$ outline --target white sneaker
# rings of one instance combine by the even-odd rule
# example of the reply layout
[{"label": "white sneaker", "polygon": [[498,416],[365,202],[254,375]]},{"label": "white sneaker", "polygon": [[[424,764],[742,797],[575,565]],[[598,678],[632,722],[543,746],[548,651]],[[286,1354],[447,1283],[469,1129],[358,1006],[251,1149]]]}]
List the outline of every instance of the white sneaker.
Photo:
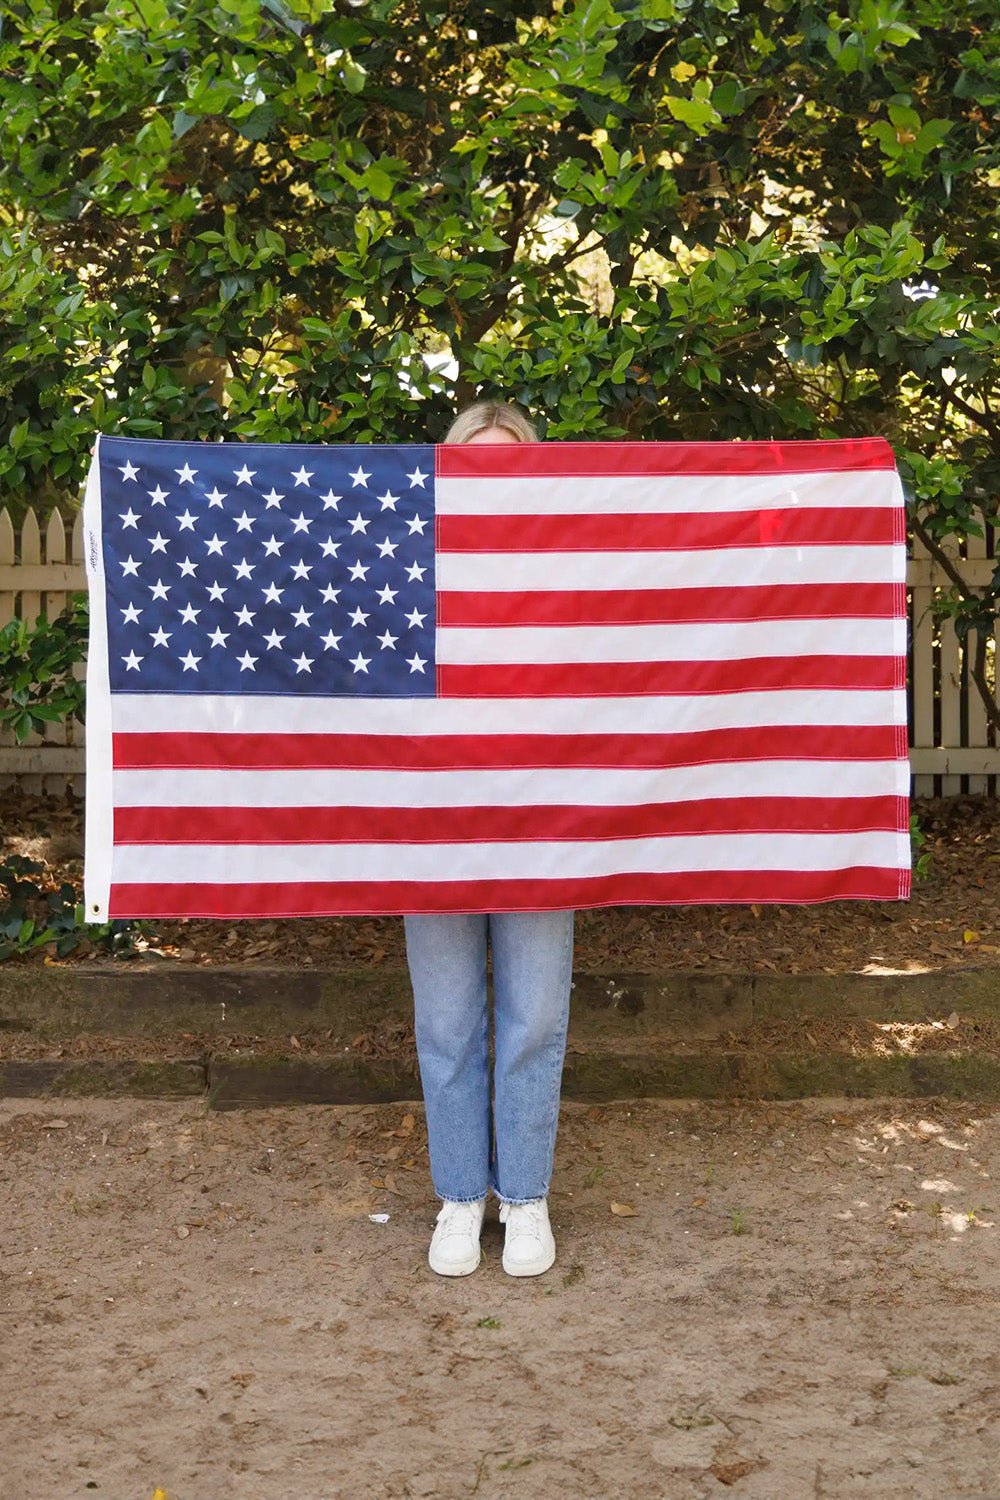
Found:
[{"label": "white sneaker", "polygon": [[506,1225],[505,1240],[502,1261],[503,1268],[509,1275],[520,1276],[537,1275],[547,1270],[554,1262],[556,1250],[549,1220],[546,1198],[541,1198],[522,1204],[500,1204],[499,1220]]},{"label": "white sneaker", "polygon": [[480,1237],[486,1206],[486,1196],[479,1200],[469,1203],[444,1200],[438,1213],[427,1259],[432,1270],[441,1275],[460,1276],[469,1274],[478,1268],[481,1256]]}]

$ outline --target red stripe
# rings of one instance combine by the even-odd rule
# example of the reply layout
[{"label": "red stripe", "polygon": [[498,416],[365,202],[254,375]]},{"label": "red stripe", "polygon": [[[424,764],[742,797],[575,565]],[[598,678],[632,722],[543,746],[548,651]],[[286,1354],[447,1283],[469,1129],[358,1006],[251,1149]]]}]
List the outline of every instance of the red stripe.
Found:
[{"label": "red stripe", "polygon": [[438,691],[441,697],[501,698],[602,697],[701,695],[754,691],[812,689],[890,690],[905,682],[906,658],[870,656],[816,656],[762,658],[703,662],[698,661],[570,664],[438,665]]},{"label": "red stripe", "polygon": [[327,882],[268,885],[235,884],[112,884],[108,914],[113,918],[235,918],[400,914],[419,912],[481,912],[574,909],[612,905],[736,904],[765,903],[797,904],[850,899],[893,901],[909,897],[911,873],[880,867],[853,867],[843,870],[816,872],[784,871],[689,872],[673,875],[641,874],[561,880],[526,880],[414,882]]},{"label": "red stripe", "polygon": [[592,475],[614,477],[633,475],[728,475],[827,472],[894,469],[895,463],[892,449],[883,437],[822,440],[699,442],[567,442],[487,445],[449,444],[435,446],[436,475],[449,478],[483,478],[513,475],[543,477]]},{"label": "red stripe", "polygon": [[481,592],[475,591],[438,591],[438,623],[443,626],[505,626],[699,623],[785,619],[872,618],[896,618],[899,591],[894,584],[803,584],[660,589]]},{"label": "red stripe", "polygon": [[115,769],[159,768],[272,769],[381,769],[400,770],[663,767],[765,760],[893,760],[898,758],[898,726],[831,726],[768,726],[668,734],[397,735],[244,733],[130,733],[113,735]]},{"label": "red stripe", "polygon": [[586,806],[462,807],[449,814],[439,808],[381,807],[124,807],[114,811],[114,842],[118,845],[263,845],[376,843],[399,844],[439,844],[455,842],[454,818],[461,818],[463,843],[540,841],[585,841],[721,833],[816,833],[897,830],[905,820],[906,799],[887,796],[862,798],[736,798],[612,807]]},{"label": "red stripe", "polygon": [[671,514],[441,515],[438,528],[439,550],[450,553],[624,551],[660,550],[667,551],[714,550],[735,548],[828,545],[892,545],[895,541],[895,515],[892,509],[862,508],[761,509],[732,514]]}]

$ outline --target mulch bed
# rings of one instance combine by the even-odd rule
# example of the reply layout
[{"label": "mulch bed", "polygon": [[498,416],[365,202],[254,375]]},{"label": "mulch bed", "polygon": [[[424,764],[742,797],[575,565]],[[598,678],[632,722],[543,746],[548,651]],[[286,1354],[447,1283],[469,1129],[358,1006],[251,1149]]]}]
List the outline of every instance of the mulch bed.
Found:
[{"label": "mulch bed", "polygon": [[[840,902],[808,906],[692,906],[612,908],[577,913],[575,962],[578,972],[693,970],[708,972],[836,973],[892,968],[917,970],[1000,966],[1000,801],[972,797],[918,800],[914,805],[927,839],[923,852],[930,855],[928,875],[916,881],[910,902]],[[315,967],[328,969],[405,968],[403,928],[400,917],[225,922],[196,920],[148,923],[136,956],[209,965]],[[27,796],[9,787],[0,793],[0,858],[18,854],[43,862],[54,887],[64,880],[83,886],[83,802],[70,793],[60,800]],[[8,963],[129,963],[131,958],[106,956],[85,943],[61,960],[48,948]]]}]

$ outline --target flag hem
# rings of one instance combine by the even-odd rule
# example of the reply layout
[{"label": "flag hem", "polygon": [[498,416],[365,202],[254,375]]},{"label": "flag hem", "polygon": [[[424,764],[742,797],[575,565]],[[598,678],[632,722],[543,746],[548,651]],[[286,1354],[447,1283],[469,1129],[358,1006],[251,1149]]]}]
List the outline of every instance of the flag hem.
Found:
[{"label": "flag hem", "polygon": [[89,638],[86,675],[87,702],[84,920],[89,923],[105,923],[109,918],[113,847],[112,731],[105,579],[103,558],[100,471],[101,434],[97,434],[86,483],[83,506],[85,562],[89,596]]}]

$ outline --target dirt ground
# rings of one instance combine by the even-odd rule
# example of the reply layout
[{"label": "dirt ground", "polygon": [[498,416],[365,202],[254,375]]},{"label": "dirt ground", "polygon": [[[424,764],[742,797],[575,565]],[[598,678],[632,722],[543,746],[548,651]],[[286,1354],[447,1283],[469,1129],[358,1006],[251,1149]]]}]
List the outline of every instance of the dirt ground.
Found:
[{"label": "dirt ground", "polygon": [[419,1104],[213,1113],[198,1102],[0,1100],[0,1500],[153,1500],[369,1500],[422,1496],[696,1500],[731,1494],[743,1500],[933,1500],[996,1495],[1000,1410],[1000,1308],[996,1293],[1000,1112],[882,1101],[814,1101],[775,1105],[656,1102],[563,1106],[550,1204],[558,1261],[543,1277],[513,1280],[501,1271],[502,1228],[490,1203],[480,1269],[467,1279],[437,1278],[425,1262],[435,1211]]},{"label": "dirt ground", "polygon": [[[911,968],[1000,967],[1000,799],[964,797],[914,802],[926,843],[920,851],[930,857],[927,875],[916,882],[909,902],[839,902],[809,906],[686,906],[579,911],[576,922],[575,966],[579,972],[693,970],[706,972],[763,971],[791,973],[859,971],[869,965]],[[141,956],[200,963],[325,968],[406,967],[400,917],[225,922],[195,921],[154,923],[140,940]],[[0,792],[0,858],[17,853],[45,862],[53,887],[62,879],[83,883],[83,807],[80,798],[36,799],[9,789]],[[120,962],[82,946],[64,962]],[[53,962],[53,954],[39,950],[24,962]]]}]

